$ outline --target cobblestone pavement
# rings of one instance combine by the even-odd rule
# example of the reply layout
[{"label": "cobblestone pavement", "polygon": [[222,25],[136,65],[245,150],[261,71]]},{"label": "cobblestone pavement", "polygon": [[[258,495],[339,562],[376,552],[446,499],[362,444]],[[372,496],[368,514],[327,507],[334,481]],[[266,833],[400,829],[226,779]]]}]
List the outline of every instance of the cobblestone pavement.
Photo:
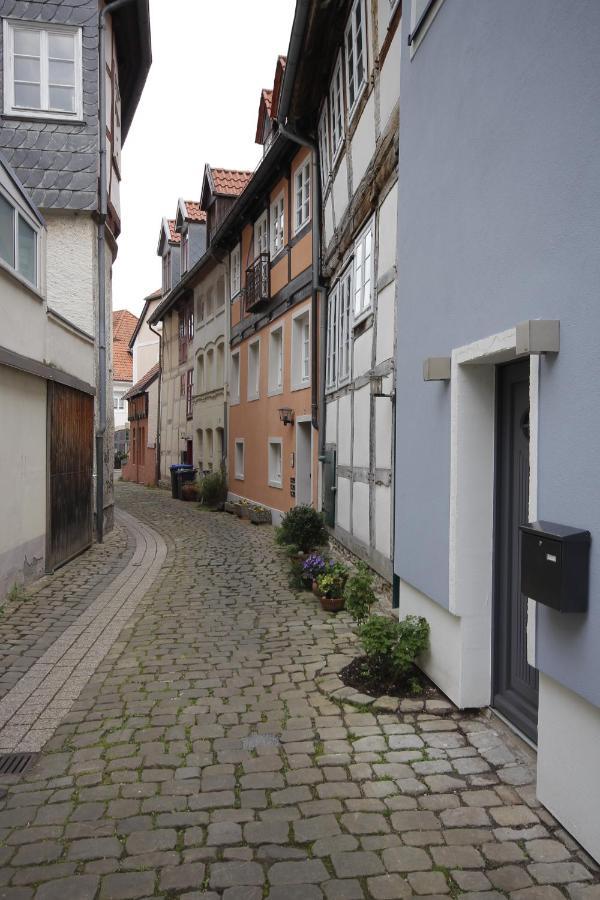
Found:
[{"label": "cobblestone pavement", "polygon": [[286,564],[273,544],[271,530],[173,501],[165,493],[120,484],[116,495],[122,507],[162,534],[169,550],[161,572],[33,767],[0,804],[0,900],[121,900],[156,897],[196,900],[294,900],[468,896],[489,898],[598,900],[598,871],[535,799],[530,766],[487,716],[377,713],[332,700],[316,689],[315,674],[354,644],[347,617],[322,614],[311,594],[294,595],[287,586]]}]

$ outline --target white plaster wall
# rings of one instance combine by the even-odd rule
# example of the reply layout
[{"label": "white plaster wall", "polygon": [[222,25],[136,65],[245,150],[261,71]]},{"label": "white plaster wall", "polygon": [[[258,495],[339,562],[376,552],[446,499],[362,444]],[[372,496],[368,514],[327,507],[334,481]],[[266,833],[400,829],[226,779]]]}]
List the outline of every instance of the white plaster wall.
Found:
[{"label": "white plaster wall", "polygon": [[335,213],[335,226],[340,222],[348,206],[349,201],[348,184],[348,166],[345,154],[343,154],[336,176],[333,181],[332,190],[333,201]]},{"label": "white plaster wall", "polygon": [[351,466],[351,395],[344,395],[338,400],[339,408],[338,434],[337,455],[337,466]]},{"label": "white plaster wall", "polygon": [[[385,58],[383,67],[380,73],[379,83],[380,89],[380,121],[381,131],[384,132],[392,112],[399,100],[401,45],[401,29],[399,26]],[[380,0],[380,6],[385,6],[384,0]]]},{"label": "white plaster wall", "polygon": [[370,538],[369,527],[369,484],[361,482],[354,482],[353,486],[352,503],[352,532],[354,536],[368,546]]},{"label": "white plaster wall", "polygon": [[159,383],[158,377],[148,388],[148,416],[147,439],[147,447],[152,449],[156,447],[157,433],[158,407]]},{"label": "white plaster wall", "polygon": [[363,110],[351,141],[352,167],[352,192],[356,191],[367,170],[369,164],[375,152],[375,101],[374,92],[372,92]]},{"label": "white plaster wall", "polygon": [[353,465],[356,467],[368,467],[370,459],[370,403],[371,399],[369,386],[354,391],[354,430]]},{"label": "white plaster wall", "polygon": [[4,269],[0,267],[0,320],[2,324],[0,330],[0,345],[12,351],[43,362],[45,355],[45,325],[46,315],[43,301],[9,275]]},{"label": "white plaster wall", "polygon": [[600,769],[598,764],[600,747],[600,710],[558,683],[540,672],[539,687],[537,794],[540,800],[591,855],[596,861],[600,862]]},{"label": "white plaster wall", "polygon": [[366,331],[355,339],[353,345],[353,375],[355,378],[370,371],[371,367],[373,328],[371,327]]},{"label": "white plaster wall", "polygon": [[381,398],[375,398],[375,464],[376,468],[384,468],[389,469],[392,465],[392,403],[386,396]]},{"label": "white plaster wall", "polygon": [[346,478],[338,477],[337,482],[337,506],[336,521],[345,531],[350,532],[351,528],[350,521],[350,512],[351,484],[350,480]]},{"label": "white plaster wall", "polygon": [[395,267],[396,263],[397,198],[398,194],[398,185],[396,180],[386,195],[379,210],[378,245],[378,277]]},{"label": "white plaster wall", "polygon": [[326,403],[326,434],[325,439],[326,443],[337,444],[337,400],[335,400],[330,402]]},{"label": "white plaster wall", "polygon": [[387,558],[390,558],[391,550],[391,489],[384,485],[375,485],[375,545],[377,550]]},{"label": "white plaster wall", "polygon": [[[90,214],[69,214],[57,215],[53,214],[47,216],[47,296],[48,306],[56,310],[90,335],[95,335],[95,312],[97,293],[96,264],[97,230]],[[109,261],[111,255],[109,251],[107,255]]]},{"label": "white plaster wall", "polygon": [[45,358],[48,363],[81,379],[87,383],[94,385],[95,381],[95,342],[78,334],[66,325],[49,314],[46,320],[46,341]]},{"label": "white plaster wall", "polygon": [[46,519],[46,384],[45,380],[0,365],[0,421],[2,425],[0,432],[0,495],[2,499],[2,513],[0,517],[0,599],[15,584],[42,574],[44,566]]},{"label": "white plaster wall", "polygon": [[393,358],[394,354],[395,300],[395,284],[391,283],[384,288],[378,295],[377,302],[377,328],[376,351],[376,364]]}]

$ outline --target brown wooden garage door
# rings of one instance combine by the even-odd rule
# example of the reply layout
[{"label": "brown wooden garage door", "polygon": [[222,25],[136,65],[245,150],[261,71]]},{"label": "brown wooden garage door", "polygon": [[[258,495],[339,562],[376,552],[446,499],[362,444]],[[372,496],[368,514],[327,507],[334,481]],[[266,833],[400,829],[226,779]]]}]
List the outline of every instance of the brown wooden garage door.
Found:
[{"label": "brown wooden garage door", "polygon": [[70,387],[53,382],[48,382],[48,468],[49,472],[47,569],[51,571],[91,545],[92,541],[93,438],[94,418],[93,397]]}]

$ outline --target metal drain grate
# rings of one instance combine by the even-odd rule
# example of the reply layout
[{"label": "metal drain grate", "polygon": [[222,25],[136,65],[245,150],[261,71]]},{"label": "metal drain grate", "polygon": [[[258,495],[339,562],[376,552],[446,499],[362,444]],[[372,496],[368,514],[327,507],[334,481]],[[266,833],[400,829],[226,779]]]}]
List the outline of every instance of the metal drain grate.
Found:
[{"label": "metal drain grate", "polygon": [[0,755],[0,775],[22,775],[35,760],[36,754],[32,753],[14,753],[10,754],[4,754]]}]

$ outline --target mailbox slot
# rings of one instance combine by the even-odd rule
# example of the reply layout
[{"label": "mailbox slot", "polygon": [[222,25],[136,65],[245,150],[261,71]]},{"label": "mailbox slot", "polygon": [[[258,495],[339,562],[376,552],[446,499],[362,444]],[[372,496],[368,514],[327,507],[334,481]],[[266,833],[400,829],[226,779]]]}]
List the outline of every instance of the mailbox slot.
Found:
[{"label": "mailbox slot", "polygon": [[588,599],[590,532],[552,523],[539,521],[520,526],[521,536],[521,590],[527,596],[560,612],[586,612]]}]

